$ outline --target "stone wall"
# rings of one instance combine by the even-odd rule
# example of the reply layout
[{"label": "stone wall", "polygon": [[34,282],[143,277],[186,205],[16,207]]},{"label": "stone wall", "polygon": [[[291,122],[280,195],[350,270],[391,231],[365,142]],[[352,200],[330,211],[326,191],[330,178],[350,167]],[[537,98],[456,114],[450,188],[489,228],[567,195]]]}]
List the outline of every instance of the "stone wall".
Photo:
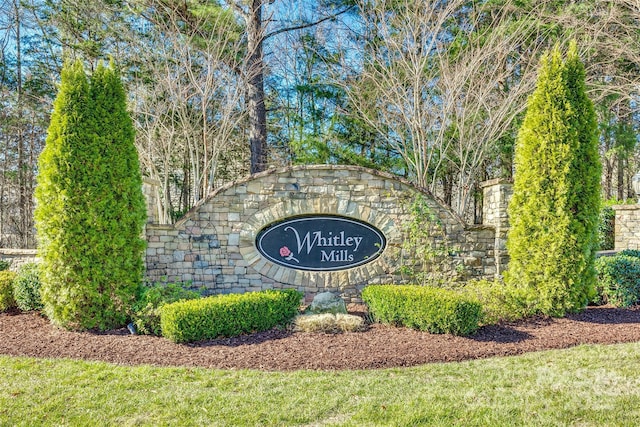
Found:
[{"label": "stone wall", "polygon": [[10,268],[9,269],[13,271],[17,271],[20,266],[26,263],[32,262],[36,262],[38,260],[36,256],[36,249],[18,249],[0,248],[0,260],[7,260],[11,262]]},{"label": "stone wall", "polygon": [[501,276],[506,269],[509,261],[509,257],[506,248],[506,241],[509,228],[508,205],[513,193],[513,185],[511,180],[501,179],[494,179],[481,184],[483,191],[483,224],[494,227],[495,235],[494,247],[495,249],[494,255],[495,269],[496,276]]},{"label": "stone wall", "polygon": [[640,205],[636,204],[634,205],[617,205],[612,207],[615,211],[614,227],[615,245],[614,250],[618,251],[626,249],[640,249]]},{"label": "stone wall", "polygon": [[161,210],[159,194],[160,181],[148,177],[144,177],[143,180],[142,192],[146,200],[147,214],[147,223],[159,223],[161,216]]},{"label": "stone wall", "polygon": [[[410,205],[417,195],[422,195],[436,224],[442,232],[433,235],[433,245],[444,249],[433,263],[441,268],[440,274],[462,278],[475,277],[494,277],[503,269],[504,251],[500,233],[504,233],[502,214],[493,210],[504,209],[507,189],[494,190],[492,186],[485,186],[488,199],[497,201],[484,214],[496,224],[467,227],[460,218],[429,194],[392,175],[359,167],[321,165],[270,170],[220,188],[195,207],[174,225],[147,224],[148,247],[146,255],[147,277],[148,281],[169,281],[192,282],[193,287],[204,288],[207,293],[235,293],[276,288],[296,288],[308,295],[330,290],[339,293],[348,301],[359,301],[359,293],[366,284],[407,280],[397,270],[410,257],[402,245],[408,238],[406,225],[412,218]],[[328,214],[366,222],[383,232],[387,243],[381,255],[368,263],[342,271],[303,271],[275,264],[260,254],[256,246],[256,237],[262,229],[283,219],[308,214]]]}]

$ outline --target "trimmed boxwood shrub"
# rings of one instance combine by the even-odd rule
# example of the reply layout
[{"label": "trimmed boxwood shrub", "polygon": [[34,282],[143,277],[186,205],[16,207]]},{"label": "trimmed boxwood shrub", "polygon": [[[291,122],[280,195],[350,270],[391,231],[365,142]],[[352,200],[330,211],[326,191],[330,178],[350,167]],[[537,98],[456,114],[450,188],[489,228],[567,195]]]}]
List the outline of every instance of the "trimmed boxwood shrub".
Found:
[{"label": "trimmed boxwood shrub", "polygon": [[219,295],[195,300],[183,301],[165,305],[161,310],[161,327],[163,336],[175,342],[180,343],[190,342],[216,338],[222,336],[229,337],[236,336],[241,334],[267,330],[271,328],[291,321],[298,312],[302,295],[299,291],[291,290],[272,290],[239,294]]},{"label": "trimmed boxwood shrub", "polygon": [[202,295],[198,292],[185,289],[180,284],[174,283],[168,284],[156,284],[152,286],[143,288],[141,296],[137,303],[134,305],[133,322],[138,333],[143,334],[161,335],[160,314],[163,305],[183,300],[199,299]]},{"label": "trimmed boxwood shrub", "polygon": [[4,312],[16,307],[15,299],[13,293],[13,280],[15,279],[16,273],[11,271],[0,271],[0,312]]},{"label": "trimmed boxwood shrub", "polygon": [[477,330],[482,316],[482,308],[481,304],[455,291],[425,286],[409,285],[372,285],[364,288],[362,298],[367,305],[372,316],[377,322],[406,326],[410,328],[428,331],[432,333],[450,333],[456,335],[469,335]]},{"label": "trimmed boxwood shrub", "polygon": [[640,250],[629,249],[625,249],[617,253],[616,256],[628,256],[638,258],[640,258]]},{"label": "trimmed boxwood shrub", "polygon": [[618,307],[627,307],[636,304],[640,299],[640,258],[622,253],[612,257],[601,257],[596,260],[596,268],[598,276],[597,290],[598,292],[598,301],[595,303],[608,303]]},{"label": "trimmed boxwood shrub", "polygon": [[40,292],[41,285],[40,276],[40,266],[35,263],[28,263],[21,266],[13,283],[13,291],[15,300],[18,308],[23,311],[40,311],[43,307]]},{"label": "trimmed boxwood shrub", "polygon": [[495,280],[479,279],[480,280],[471,280],[455,290],[471,299],[479,302],[483,308],[482,325],[490,325],[498,323],[502,321],[515,321],[535,314],[535,296],[529,288],[519,288],[513,285],[505,283],[499,280]]}]

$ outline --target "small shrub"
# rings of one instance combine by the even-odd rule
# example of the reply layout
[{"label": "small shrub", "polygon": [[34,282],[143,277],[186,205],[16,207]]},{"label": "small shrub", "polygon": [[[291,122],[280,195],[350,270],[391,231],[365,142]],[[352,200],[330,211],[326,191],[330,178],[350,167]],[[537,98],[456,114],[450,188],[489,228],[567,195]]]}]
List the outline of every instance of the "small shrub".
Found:
[{"label": "small shrub", "polygon": [[640,258],[640,250],[629,249],[625,249],[617,253],[616,256],[628,256],[638,258]]},{"label": "small shrub", "polygon": [[229,337],[247,333],[266,330],[290,322],[298,312],[302,295],[299,291],[291,290],[274,290],[241,294],[220,295],[194,300],[182,301],[164,305],[161,309],[161,327],[163,335],[172,341],[180,343],[197,341],[216,338],[222,336]]},{"label": "small shrub", "polygon": [[16,307],[16,304],[13,292],[13,282],[17,273],[10,271],[0,271],[0,312],[7,311]]},{"label": "small shrub", "polygon": [[495,324],[501,321],[512,321],[521,319],[534,314],[535,299],[527,288],[518,289],[514,286],[497,280],[493,281],[484,279],[482,280],[473,280],[465,283],[463,287],[457,288],[460,293],[479,302],[482,306],[483,312],[481,323],[485,325]]},{"label": "small shrub", "polygon": [[138,302],[134,305],[133,322],[138,333],[142,334],[161,335],[161,328],[160,321],[161,307],[166,304],[184,300],[196,299],[201,297],[200,293],[185,289],[179,284],[169,283],[171,284],[156,284],[150,287],[146,287],[142,290],[142,294]]},{"label": "small shrub", "polygon": [[362,297],[374,319],[379,322],[405,326],[434,333],[450,333],[456,335],[469,335],[478,329],[482,314],[482,307],[480,303],[455,291],[425,286],[407,285],[373,285],[363,288]]},{"label": "small shrub", "polygon": [[640,299],[640,258],[619,254],[612,257],[601,257],[596,260],[596,268],[598,276],[597,288],[598,296],[594,302],[597,303],[608,303],[618,307],[627,307],[636,304]]},{"label": "small shrub", "polygon": [[11,264],[10,260],[0,259],[0,271],[3,271],[8,270]]},{"label": "small shrub", "polygon": [[353,332],[364,331],[367,327],[363,318],[355,315],[345,314],[339,313],[335,315],[336,319],[336,325],[338,329],[344,332]]},{"label": "small shrub", "polygon": [[40,272],[39,265],[35,263],[28,263],[21,266],[13,283],[13,288],[14,296],[18,308],[23,311],[41,310],[43,307],[40,294],[40,288],[41,284],[40,279]]},{"label": "small shrub", "polygon": [[358,316],[340,313],[336,314],[328,313],[321,314],[301,315],[296,317],[294,322],[296,330],[304,332],[322,332],[327,333],[356,332],[361,331],[365,329],[364,319]]}]

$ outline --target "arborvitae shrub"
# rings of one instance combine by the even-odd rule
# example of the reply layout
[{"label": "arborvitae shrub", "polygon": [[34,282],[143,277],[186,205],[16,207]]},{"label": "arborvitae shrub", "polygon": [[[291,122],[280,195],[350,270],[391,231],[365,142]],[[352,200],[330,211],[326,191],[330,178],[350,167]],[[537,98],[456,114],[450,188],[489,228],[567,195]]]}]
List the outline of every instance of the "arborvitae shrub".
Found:
[{"label": "arborvitae shrub", "polygon": [[45,147],[40,157],[35,216],[43,268],[43,285],[42,294],[46,314],[54,323],[70,329],[110,329],[124,324],[135,300],[136,291],[142,280],[144,240],[140,239],[146,215],[132,122],[126,110],[126,97],[115,69],[99,65],[89,81],[80,62],[64,66],[59,92],[55,102]]},{"label": "arborvitae shrub", "polygon": [[289,289],[236,294],[220,295],[164,305],[161,310],[161,327],[163,336],[175,342],[190,342],[216,338],[222,336],[229,337],[236,336],[241,334],[267,330],[278,325],[283,325],[289,322],[298,314],[302,293]]},{"label": "arborvitae shrub", "polygon": [[364,288],[362,292],[362,299],[367,305],[370,313],[377,322],[400,325],[433,333],[450,333],[456,335],[470,335],[478,329],[482,314],[482,307],[480,303],[455,291],[446,289],[414,285],[371,285]]},{"label": "arborvitae shrub", "polygon": [[41,282],[40,277],[41,273],[40,266],[35,263],[28,263],[21,266],[13,282],[13,293],[18,308],[23,311],[40,311],[43,307],[41,296]]},{"label": "arborvitae shrub", "polygon": [[0,312],[7,311],[16,307],[16,304],[13,292],[13,282],[16,276],[16,273],[12,271],[0,271]]},{"label": "arborvitae shrub", "polygon": [[542,57],[537,86],[528,103],[528,107],[516,144],[514,194],[509,206],[510,228],[507,245],[510,261],[506,278],[511,285],[531,290],[527,294],[533,297],[527,304],[534,304],[540,313],[561,316],[567,311],[577,311],[584,308],[594,293],[595,278],[594,259],[598,244],[598,230],[600,199],[600,166],[597,123],[593,107],[586,94],[584,80],[584,68],[578,57],[576,48],[573,42],[564,61],[558,48]]}]

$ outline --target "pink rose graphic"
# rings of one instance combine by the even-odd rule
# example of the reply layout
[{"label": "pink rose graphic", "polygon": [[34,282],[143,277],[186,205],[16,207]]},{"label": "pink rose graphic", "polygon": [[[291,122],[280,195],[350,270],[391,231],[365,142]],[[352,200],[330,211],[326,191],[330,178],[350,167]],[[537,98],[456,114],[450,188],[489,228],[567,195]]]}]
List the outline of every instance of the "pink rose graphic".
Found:
[{"label": "pink rose graphic", "polygon": [[290,261],[292,260],[298,263],[300,261],[296,259],[291,251],[287,246],[284,246],[280,248],[279,252],[282,257],[284,257],[285,260]]}]

